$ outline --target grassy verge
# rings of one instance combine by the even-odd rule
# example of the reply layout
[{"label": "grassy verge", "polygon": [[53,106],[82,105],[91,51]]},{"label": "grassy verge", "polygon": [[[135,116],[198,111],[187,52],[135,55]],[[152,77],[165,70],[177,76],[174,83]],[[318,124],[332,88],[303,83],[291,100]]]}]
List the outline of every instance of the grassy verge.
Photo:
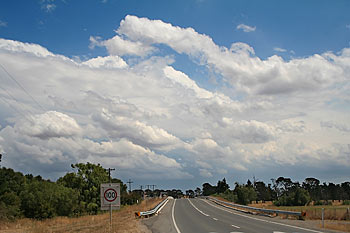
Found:
[{"label": "grassy verge", "polygon": [[[278,207],[271,205],[273,206],[264,206],[264,208],[273,209],[277,209],[291,211],[305,211],[306,213],[306,219],[315,220],[320,220],[322,215],[322,208],[324,208],[325,212],[324,211],[325,215],[324,218],[328,220],[350,220],[350,214],[347,209],[350,208],[350,207],[349,205],[335,206],[326,205],[322,206],[282,206]],[[251,205],[257,207],[259,206],[257,205]]]},{"label": "grassy verge", "polygon": [[0,222],[0,232],[12,233],[16,232],[31,233],[44,233],[82,232],[118,232],[122,233],[131,232],[135,233],[148,232],[148,230],[135,218],[134,213],[138,211],[143,211],[151,209],[159,203],[162,199],[150,199],[152,200],[143,201],[140,205],[124,206],[119,210],[113,211],[112,220],[112,227],[110,230],[109,221],[109,212],[97,215],[84,216],[75,218],[62,217],[58,217],[41,221],[30,219],[20,219],[13,222]]},{"label": "grassy verge", "polygon": [[[271,202],[268,206],[266,202],[261,204],[253,204],[248,206],[251,206],[268,209],[274,209],[292,211],[305,211],[306,215],[305,220],[310,220],[309,223],[317,224],[314,225],[321,228],[322,224],[321,222],[322,208],[326,209],[325,210],[325,228],[328,229],[340,231],[345,232],[350,232],[350,214],[347,209],[350,208],[350,205],[334,206],[327,205],[321,206],[278,206],[280,207],[274,206]],[[223,201],[229,201],[224,198],[218,195],[212,195],[216,198]]]}]

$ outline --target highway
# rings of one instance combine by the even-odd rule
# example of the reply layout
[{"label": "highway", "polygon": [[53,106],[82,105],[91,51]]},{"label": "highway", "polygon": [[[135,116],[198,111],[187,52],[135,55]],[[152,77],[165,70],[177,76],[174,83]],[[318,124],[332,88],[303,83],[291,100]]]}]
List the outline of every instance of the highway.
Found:
[{"label": "highway", "polygon": [[153,233],[215,233],[213,232],[222,233],[310,233],[331,232],[322,230],[307,228],[295,225],[295,221],[291,224],[286,221],[281,221],[263,216],[256,216],[235,211],[217,205],[210,201],[201,199],[193,198],[195,199],[180,199],[170,200],[164,207],[159,215],[142,221]]}]

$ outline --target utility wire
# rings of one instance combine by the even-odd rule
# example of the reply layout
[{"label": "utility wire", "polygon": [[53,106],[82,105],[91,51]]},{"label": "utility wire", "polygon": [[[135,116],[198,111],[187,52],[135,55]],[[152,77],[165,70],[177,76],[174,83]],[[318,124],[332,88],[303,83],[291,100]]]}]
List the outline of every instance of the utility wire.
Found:
[{"label": "utility wire", "polygon": [[[19,101],[11,94],[4,88],[0,86],[1,89],[5,92],[6,92],[7,95],[17,103],[22,104],[20,105],[26,106]],[[26,109],[26,110],[30,115],[34,116],[34,115],[31,111]],[[9,103],[8,101],[7,103]],[[25,109],[24,107],[23,109]]]},{"label": "utility wire", "polygon": [[35,100],[35,99],[21,84],[6,70],[4,66],[0,63],[1,68],[3,69],[8,76],[9,77],[26,93],[45,113],[46,111],[46,110],[43,106],[39,104],[39,102]]},{"label": "utility wire", "polygon": [[4,97],[0,98],[2,101],[13,109],[18,113],[24,117],[24,118],[30,122],[32,122],[26,115],[13,106],[12,105],[11,103],[6,100],[6,98],[2,98]]}]

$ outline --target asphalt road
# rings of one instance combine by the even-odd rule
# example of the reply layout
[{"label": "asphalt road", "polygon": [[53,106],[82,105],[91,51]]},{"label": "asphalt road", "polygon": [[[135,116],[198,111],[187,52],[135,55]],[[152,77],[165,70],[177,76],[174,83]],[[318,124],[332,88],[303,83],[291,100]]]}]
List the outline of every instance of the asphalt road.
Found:
[{"label": "asphalt road", "polygon": [[161,211],[159,215],[143,220],[143,222],[152,232],[157,233],[232,233],[310,233],[329,232],[315,229],[307,228],[293,224],[286,223],[286,221],[281,221],[262,216],[255,216],[228,209],[217,205],[209,201],[195,198],[196,199],[184,199],[170,200]]}]

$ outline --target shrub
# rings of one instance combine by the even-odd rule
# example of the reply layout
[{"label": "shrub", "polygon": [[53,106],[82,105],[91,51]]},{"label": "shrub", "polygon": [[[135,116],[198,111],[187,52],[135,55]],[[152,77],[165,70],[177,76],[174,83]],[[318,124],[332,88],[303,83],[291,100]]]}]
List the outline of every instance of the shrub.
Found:
[{"label": "shrub", "polygon": [[343,203],[343,205],[350,205],[350,200],[344,200]]}]

